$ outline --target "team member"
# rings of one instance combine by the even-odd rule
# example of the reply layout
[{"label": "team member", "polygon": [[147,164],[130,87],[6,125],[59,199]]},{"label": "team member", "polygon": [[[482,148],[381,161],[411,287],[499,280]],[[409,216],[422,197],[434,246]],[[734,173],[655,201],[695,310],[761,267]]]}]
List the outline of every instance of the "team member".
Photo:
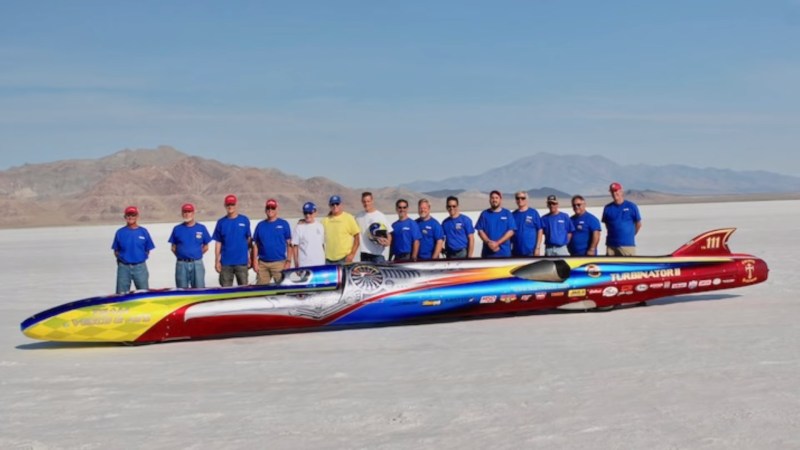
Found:
[{"label": "team member", "polygon": [[187,203],[181,206],[183,222],[174,227],[168,241],[171,245],[171,250],[176,257],[175,276],[176,288],[205,288],[205,270],[202,258],[208,249],[208,244],[212,241],[206,226],[195,221],[195,208],[193,204]]},{"label": "team member", "polygon": [[510,241],[514,234],[517,227],[516,223],[512,214],[509,210],[502,207],[502,195],[498,190],[493,190],[489,196],[490,207],[481,213],[475,228],[478,230],[478,235],[484,243],[481,255],[483,257],[505,257],[511,255],[510,247]]},{"label": "team member", "polygon": [[526,191],[518,191],[515,195],[515,200],[517,204],[517,209],[512,213],[517,226],[515,233],[512,239],[512,256],[539,256],[543,235],[541,218],[538,212],[533,208],[529,208],[528,203],[528,195]]},{"label": "team member", "polygon": [[342,201],[339,195],[332,195],[329,200],[330,213],[321,221],[325,232],[325,251],[326,263],[331,264],[340,264],[349,263],[353,261],[358,250],[360,237],[360,230],[354,217],[343,210]]},{"label": "team member", "polygon": [[389,246],[387,223],[389,223],[385,215],[374,206],[374,200],[372,192],[363,192],[361,197],[362,205],[364,210],[356,216],[357,223],[361,231],[360,236],[360,260],[370,262],[385,262],[384,250]]},{"label": "team member", "polygon": [[548,195],[547,200],[548,214],[544,215],[542,219],[545,241],[545,256],[565,256],[569,255],[567,247],[575,227],[567,214],[559,211],[559,204],[556,195]]},{"label": "team member", "polygon": [[325,234],[322,224],[316,220],[317,209],[315,204],[311,202],[306,202],[303,206],[302,210],[304,218],[299,221],[292,235],[293,258],[295,267],[301,267],[321,265],[325,264],[325,250],[324,246]]},{"label": "team member", "polygon": [[137,289],[149,289],[149,274],[146,263],[150,252],[155,246],[147,229],[138,225],[139,210],[134,206],[128,206],[124,211],[124,217],[127,225],[117,230],[111,247],[116,258],[117,266],[116,293],[121,294],[128,292],[132,281]]},{"label": "team member", "polygon": [[257,284],[269,284],[273,279],[276,284],[281,282],[283,278],[283,270],[289,268],[291,263],[291,228],[288,222],[278,216],[278,202],[274,199],[268,199],[265,205],[265,212],[266,218],[257,224],[253,237],[253,245],[251,259],[254,263],[253,267],[257,275]]},{"label": "team member", "polygon": [[621,183],[614,182],[610,184],[609,191],[613,201],[605,205],[602,216],[602,222],[606,224],[607,234],[606,240],[607,256],[632,256],[636,255],[635,246],[635,237],[641,229],[642,219],[637,204],[624,199],[624,192]]},{"label": "team member", "polygon": [[442,227],[438,221],[430,215],[430,202],[424,198],[418,201],[418,208],[419,218],[415,220],[420,230],[421,236],[419,247],[418,259],[422,260],[439,259],[441,254],[444,236]]},{"label": "team member", "polygon": [[224,203],[227,214],[217,221],[212,237],[215,241],[215,269],[219,274],[219,282],[221,286],[232,286],[235,278],[238,285],[248,285],[248,269],[253,266],[250,257],[250,250],[252,243],[252,237],[249,218],[243,214],[239,214],[237,208],[237,199],[235,195],[229,195],[225,197]]},{"label": "team member", "polygon": [[468,216],[460,214],[459,207],[459,199],[453,195],[446,198],[446,208],[449,215],[442,223],[445,240],[445,254],[448,259],[457,258],[469,258],[472,256],[474,247],[474,229],[472,220]]},{"label": "team member", "polygon": [[601,225],[599,220],[592,214],[586,211],[586,200],[580,195],[574,195],[571,200],[573,209],[575,213],[570,219],[575,229],[567,247],[571,256],[595,256],[597,253],[597,247],[599,243],[601,231]]},{"label": "team member", "polygon": [[396,208],[398,219],[392,225],[392,232],[389,238],[390,242],[390,259],[396,260],[416,260],[418,256],[421,234],[418,226],[416,222],[408,217],[408,202],[404,199],[399,199],[396,203]]}]

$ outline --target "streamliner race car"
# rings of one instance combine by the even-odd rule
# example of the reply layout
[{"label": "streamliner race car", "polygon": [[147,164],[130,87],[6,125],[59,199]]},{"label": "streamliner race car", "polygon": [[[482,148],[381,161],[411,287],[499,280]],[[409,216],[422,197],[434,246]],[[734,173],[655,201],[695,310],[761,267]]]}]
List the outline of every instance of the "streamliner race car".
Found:
[{"label": "streamliner race car", "polygon": [[180,340],[213,338],[317,329],[345,328],[508,314],[557,309],[580,310],[612,309],[617,306],[644,302],[662,297],[747,286],[768,280],[768,266],[763,260],[750,255],[731,253],[727,243],[735,228],[710,231],[699,235],[669,255],[656,257],[559,257],[441,260],[402,263],[329,265],[286,270],[281,284],[218,288],[150,290],[78,300],[35,314],[21,323],[21,330],[27,337],[47,341],[146,343]]}]

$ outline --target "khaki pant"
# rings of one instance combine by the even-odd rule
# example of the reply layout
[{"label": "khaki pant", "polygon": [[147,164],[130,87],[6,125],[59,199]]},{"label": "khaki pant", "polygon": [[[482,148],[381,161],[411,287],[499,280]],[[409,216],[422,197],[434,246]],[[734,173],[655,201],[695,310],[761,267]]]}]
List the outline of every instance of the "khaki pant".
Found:
[{"label": "khaki pant", "polygon": [[283,278],[282,272],[284,269],[286,260],[267,262],[260,260],[258,262],[258,267],[257,284],[261,285],[270,283],[274,279],[276,284],[281,282]]},{"label": "khaki pant", "polygon": [[606,254],[608,256],[636,256],[636,247],[632,246],[626,246],[614,247],[608,246]]}]

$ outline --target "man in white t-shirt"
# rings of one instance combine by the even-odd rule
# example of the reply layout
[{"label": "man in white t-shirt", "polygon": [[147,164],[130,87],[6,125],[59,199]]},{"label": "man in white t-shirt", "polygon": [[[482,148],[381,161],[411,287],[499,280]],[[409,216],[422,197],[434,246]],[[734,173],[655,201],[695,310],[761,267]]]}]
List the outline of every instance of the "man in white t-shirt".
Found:
[{"label": "man in white t-shirt", "polygon": [[291,240],[293,252],[294,267],[301,267],[321,265],[325,265],[324,236],[324,229],[321,223],[316,220],[316,207],[314,203],[310,202],[306,202],[302,209],[304,217],[297,224]]},{"label": "man in white t-shirt", "polygon": [[365,209],[356,216],[357,223],[361,231],[360,238],[360,260],[366,262],[385,262],[384,250],[389,246],[388,234],[389,232],[388,221],[384,214],[375,208],[373,196],[371,192],[362,192],[362,204]]}]

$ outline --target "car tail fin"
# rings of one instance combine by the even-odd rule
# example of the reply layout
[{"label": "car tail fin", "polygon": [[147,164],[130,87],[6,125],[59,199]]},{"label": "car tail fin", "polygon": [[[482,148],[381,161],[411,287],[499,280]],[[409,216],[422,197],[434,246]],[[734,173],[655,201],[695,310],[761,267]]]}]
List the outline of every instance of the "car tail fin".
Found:
[{"label": "car tail fin", "polygon": [[727,228],[709,231],[694,238],[671,254],[671,256],[713,256],[732,255],[727,243],[730,236],[737,228]]}]

